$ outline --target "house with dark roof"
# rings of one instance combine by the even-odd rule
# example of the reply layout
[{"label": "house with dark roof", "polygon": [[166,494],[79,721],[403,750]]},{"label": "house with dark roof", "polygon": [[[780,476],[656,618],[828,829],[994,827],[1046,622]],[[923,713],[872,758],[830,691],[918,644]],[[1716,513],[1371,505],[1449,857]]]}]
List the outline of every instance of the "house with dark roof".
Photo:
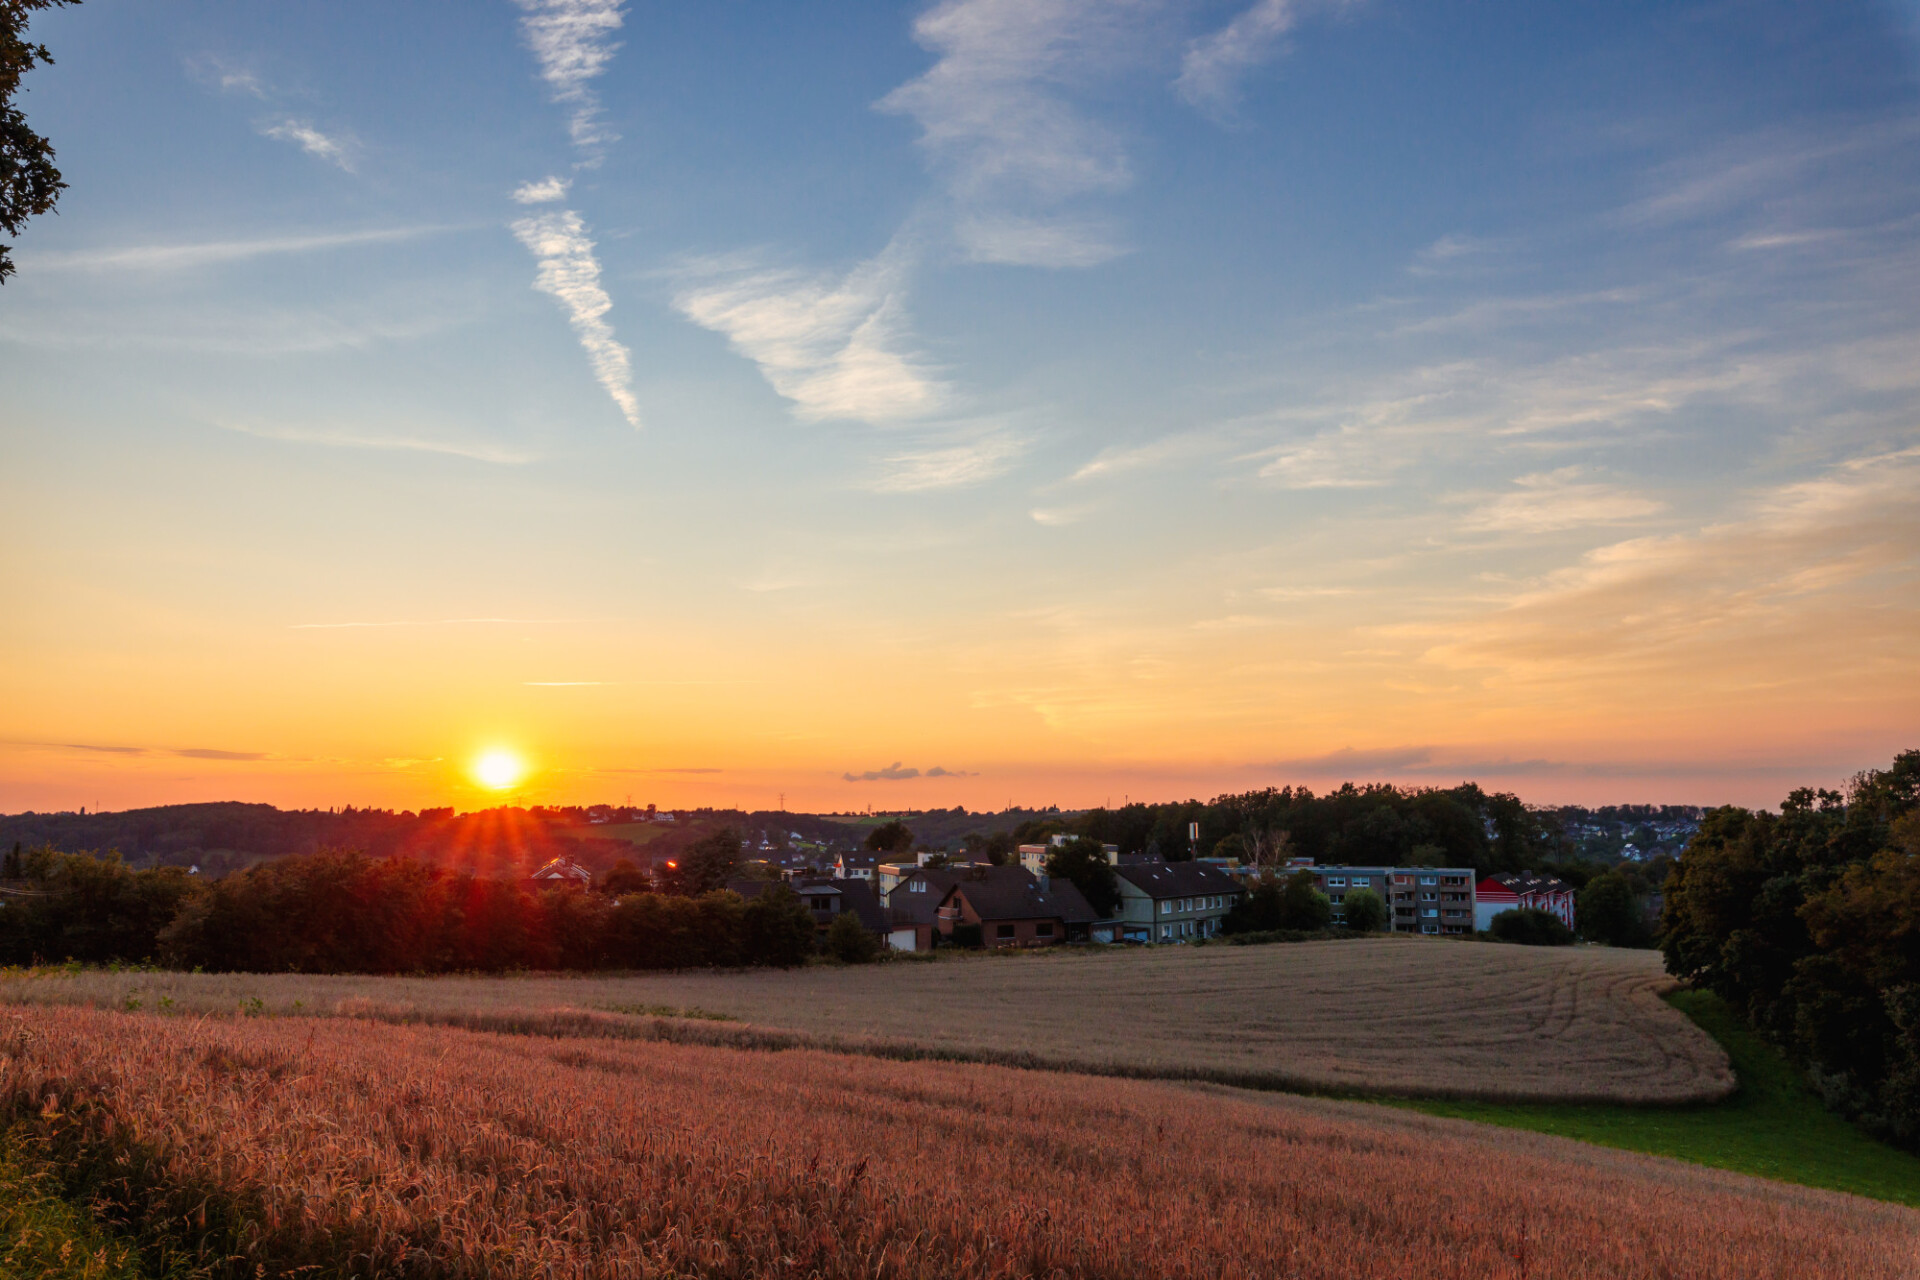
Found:
[{"label": "house with dark roof", "polygon": [[1239,902],[1245,891],[1239,881],[1214,866],[1193,862],[1138,862],[1123,860],[1113,869],[1121,896],[1119,923],[1121,941],[1170,944],[1212,937],[1219,933],[1226,914]]},{"label": "house with dark roof", "polygon": [[[817,929],[823,932],[843,913],[853,914],[872,932],[884,937],[888,931],[887,917],[868,883],[861,881],[844,881],[818,877],[809,877],[788,882],[812,915]],[[729,881],[726,888],[751,901],[777,881],[746,879]]]},{"label": "house with dark roof", "polygon": [[529,880],[533,888],[540,889],[567,887],[586,889],[591,887],[593,880],[592,872],[564,857],[556,857],[531,874]]},{"label": "house with dark roof", "polygon": [[986,947],[1028,947],[1087,941],[1098,917],[1079,890],[1065,879],[1036,876],[1021,867],[972,866],[950,884],[940,899],[934,922],[941,933],[952,938],[959,929],[978,929],[981,942]]},{"label": "house with dark roof", "polygon": [[1480,881],[1474,892],[1475,929],[1483,932],[1490,928],[1493,917],[1505,911],[1526,908],[1545,910],[1555,915],[1570,929],[1575,928],[1575,891],[1572,886],[1556,877],[1535,872],[1492,874]]}]

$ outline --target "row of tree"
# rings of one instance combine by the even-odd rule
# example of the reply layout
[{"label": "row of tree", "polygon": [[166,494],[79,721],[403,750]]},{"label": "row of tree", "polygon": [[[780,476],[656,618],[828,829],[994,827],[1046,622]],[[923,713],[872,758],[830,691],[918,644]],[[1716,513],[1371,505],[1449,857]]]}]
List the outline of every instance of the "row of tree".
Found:
[{"label": "row of tree", "polygon": [[[135,871],[117,860],[41,849],[16,856],[28,888],[0,899],[0,964],[77,960],[98,963],[156,960],[175,967],[254,972],[431,972],[548,969],[656,969],[748,965],[788,966],[803,963],[816,946],[814,918],[788,885],[772,884],[751,899],[704,885],[695,893],[540,891],[412,860],[333,851],[279,859],[210,882],[196,881],[175,867]],[[871,951],[844,937],[835,946],[845,959],[865,958]]]},{"label": "row of tree", "polygon": [[1899,755],[1888,769],[1859,774],[1844,793],[1800,788],[1787,798],[1778,814],[1728,807],[1709,813],[1667,881],[1661,944],[1669,972],[1710,988],[1746,1015],[1753,1026],[1804,1066],[1831,1106],[1860,1120],[1869,1131],[1920,1150],[1920,750]]}]

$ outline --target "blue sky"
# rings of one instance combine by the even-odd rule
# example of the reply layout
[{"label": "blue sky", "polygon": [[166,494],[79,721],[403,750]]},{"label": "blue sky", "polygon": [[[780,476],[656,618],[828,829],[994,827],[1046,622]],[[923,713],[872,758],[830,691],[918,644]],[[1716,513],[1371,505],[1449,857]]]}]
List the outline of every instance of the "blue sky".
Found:
[{"label": "blue sky", "polygon": [[[814,804],[1044,802],[1373,774],[1427,782],[1475,773],[1540,794],[1770,799],[1785,779],[1831,781],[1914,744],[1919,460],[1915,9],[1886,3],[1593,5],[965,0],[938,5],[88,4],[35,20],[59,63],[32,75],[23,105],[55,142],[72,190],[22,238],[0,305],[0,494],[16,517],[0,580],[27,609],[5,644],[12,804],[237,794],[426,802],[485,741],[520,743],[546,796],[592,799],[645,782],[727,802],[781,788]],[[902,759],[918,777],[846,783]]]}]

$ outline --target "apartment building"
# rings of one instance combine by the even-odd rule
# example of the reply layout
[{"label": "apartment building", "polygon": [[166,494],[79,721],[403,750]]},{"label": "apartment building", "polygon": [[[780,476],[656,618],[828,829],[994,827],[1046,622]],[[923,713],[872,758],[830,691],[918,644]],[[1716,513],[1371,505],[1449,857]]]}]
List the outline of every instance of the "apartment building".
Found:
[{"label": "apartment building", "polygon": [[1472,934],[1475,928],[1475,878],[1472,868],[1415,868],[1388,866],[1310,866],[1301,868],[1313,872],[1317,885],[1332,903],[1334,924],[1344,923],[1344,896],[1355,890],[1368,889],[1378,894],[1388,907],[1390,931],[1436,935]]},{"label": "apartment building", "polygon": [[1122,940],[1166,945],[1216,936],[1226,915],[1245,893],[1241,884],[1218,868],[1194,862],[1135,861],[1122,858],[1114,868],[1121,897],[1119,920]]}]

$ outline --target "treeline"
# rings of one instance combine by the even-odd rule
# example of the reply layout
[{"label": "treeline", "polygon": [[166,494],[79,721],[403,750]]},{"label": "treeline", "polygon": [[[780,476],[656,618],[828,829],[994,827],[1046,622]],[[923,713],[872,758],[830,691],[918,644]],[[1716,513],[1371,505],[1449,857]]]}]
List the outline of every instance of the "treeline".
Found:
[{"label": "treeline", "polygon": [[585,892],[572,888],[540,891],[404,858],[374,858],[358,852],[325,851],[263,863],[214,882],[196,881],[174,868],[135,870],[115,860],[41,849],[19,855],[28,889],[0,898],[0,963],[154,961],[173,967],[246,972],[375,973],[491,972],[545,969],[675,969],[687,967],[803,964],[816,946],[813,917],[790,887],[776,883],[748,901],[733,893]]},{"label": "treeline", "polygon": [[[1320,795],[1305,787],[1283,787],[1167,804],[1138,803],[1031,820],[1011,832],[1017,841],[1042,839],[1059,832],[1117,845],[1123,853],[1154,853],[1170,861],[1215,854],[1274,864],[1295,856],[1333,864],[1461,866],[1481,874],[1549,867],[1571,856],[1572,847],[1551,812],[1531,808],[1511,793],[1489,793],[1470,783],[1451,788],[1403,788],[1391,784],[1345,785]],[[1200,825],[1197,842],[1189,836],[1193,823]]]},{"label": "treeline", "polygon": [[1859,1120],[1868,1130],[1911,1149],[1920,1149],[1920,751],[1907,751],[1885,769],[1858,774],[1846,791],[1794,790],[1777,814],[1728,807],[1709,813],[1668,879],[1661,945],[1669,972],[1712,989],[1743,1013],[1755,1028],[1801,1063],[1832,1107]]},{"label": "treeline", "polygon": [[[459,814],[450,808],[398,811],[381,809],[283,810],[268,804],[216,802],[99,813],[26,813],[0,816],[0,848],[45,846],[64,852],[113,849],[134,866],[197,865],[203,874],[218,876],[265,860],[340,848],[358,849],[377,857],[405,857],[501,879],[533,868],[561,855],[599,871],[636,852],[629,841],[605,838],[589,821],[590,807],[502,807]],[[826,843],[852,844],[847,825],[808,815],[697,809],[680,811],[677,823],[650,828],[646,854],[670,857],[688,843],[725,828],[776,835],[791,832]]]}]

